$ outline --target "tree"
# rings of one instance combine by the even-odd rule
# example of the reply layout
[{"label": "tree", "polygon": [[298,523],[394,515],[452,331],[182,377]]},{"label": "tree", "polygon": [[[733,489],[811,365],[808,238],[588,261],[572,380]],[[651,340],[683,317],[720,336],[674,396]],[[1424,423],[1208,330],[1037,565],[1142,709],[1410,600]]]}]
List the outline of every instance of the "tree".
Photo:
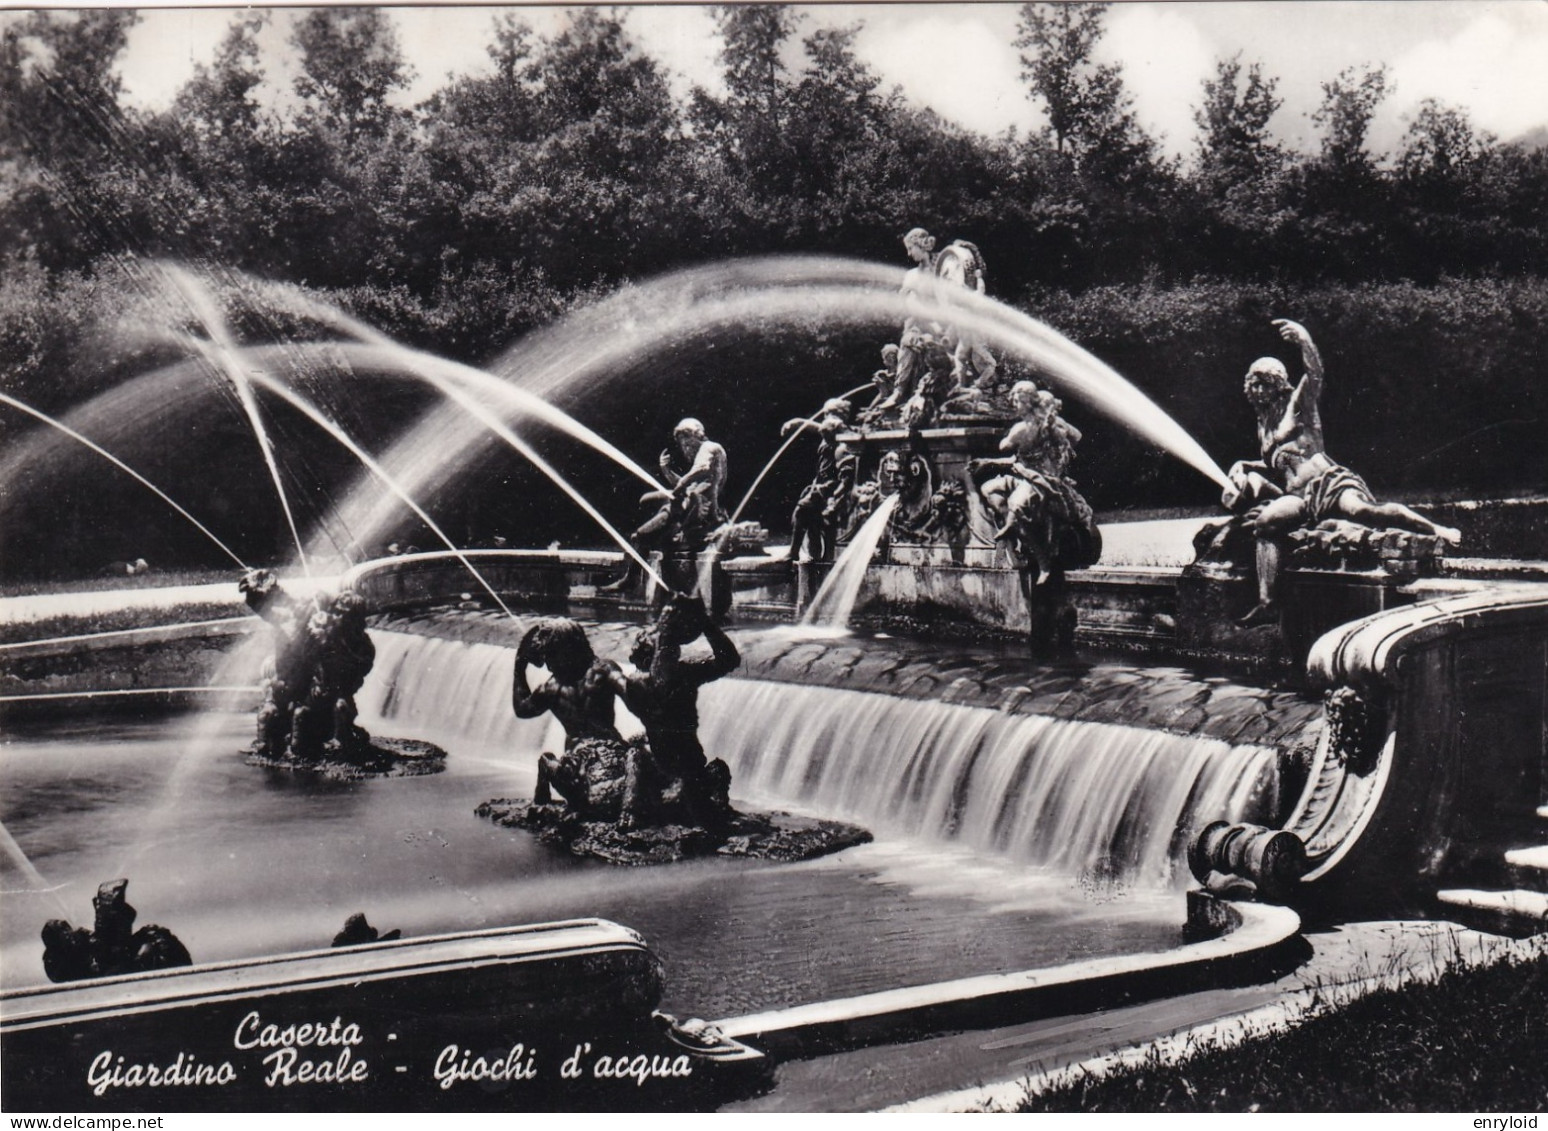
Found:
[{"label": "tree", "polygon": [[1129,192],[1152,189],[1157,166],[1155,143],[1139,125],[1117,65],[1096,63],[1092,56],[1102,33],[1107,3],[1032,2],[1021,6],[1016,46],[1021,49],[1022,77],[1029,85],[1029,96],[1042,101],[1048,120],[1047,131],[1057,163],[1067,163],[1087,181],[1087,190]]},{"label": "tree", "polygon": [[1311,119],[1323,129],[1321,156],[1324,162],[1337,170],[1369,170],[1375,162],[1364,146],[1376,106],[1391,92],[1384,64],[1373,68],[1348,67],[1330,82],[1322,84],[1323,100]]},{"label": "tree", "polygon": [[765,129],[776,130],[782,125],[789,94],[787,70],[780,56],[785,43],[794,32],[800,18],[785,4],[718,5],[714,10],[714,17],[724,44],[719,56],[729,94],[728,102],[742,118],[759,121]]},{"label": "tree", "polygon": [[1422,191],[1441,192],[1449,195],[1474,178],[1478,164],[1494,147],[1496,140],[1492,134],[1476,132],[1465,110],[1444,106],[1432,97],[1423,101],[1409,126],[1398,160],[1399,177],[1407,184]]},{"label": "tree", "polygon": [[0,35],[0,171],[5,187],[0,194],[0,247],[34,253],[50,269],[86,266],[96,255],[133,245],[134,234],[122,223],[115,186],[135,179],[138,150],[132,141],[133,127],[118,102],[123,87],[114,67],[139,16],[133,11],[111,9],[64,13],[37,11],[7,26]]},{"label": "tree", "polygon": [[118,103],[123,85],[114,68],[139,14],[131,10],[111,9],[62,14],[36,10],[0,33],[0,152],[9,158],[25,156],[44,164],[77,159],[113,144],[123,116]]},{"label": "tree", "polygon": [[1202,105],[1194,111],[1194,119],[1200,129],[1198,162],[1200,177],[1216,195],[1223,195],[1235,186],[1255,184],[1278,172],[1283,165],[1284,151],[1273,141],[1267,125],[1283,102],[1275,95],[1278,79],[1263,77],[1259,62],[1249,65],[1243,87],[1240,53],[1230,58],[1217,60],[1215,78],[1204,80]]},{"label": "tree", "polygon": [[[1021,6],[1015,45],[1021,49],[1022,74],[1031,97],[1042,102],[1048,118],[1044,145],[1027,147],[1023,184],[1040,186],[1045,200],[1025,202],[1029,213],[1047,214],[1060,234],[1061,256],[1072,268],[1077,260],[1101,273],[1105,261],[1126,272],[1140,265],[1132,252],[1132,245],[1155,247],[1168,233],[1159,208],[1172,178],[1170,169],[1157,159],[1156,144],[1139,125],[1117,65],[1095,63],[1094,52],[1102,34],[1106,3],[1032,2]],[[1075,255],[1069,237],[1076,232],[1088,233],[1092,241]]]},{"label": "tree", "polygon": [[312,8],[296,22],[290,40],[299,53],[300,71],[293,84],[305,106],[308,117],[324,128],[341,132],[349,139],[383,134],[394,115],[388,99],[409,84],[413,72],[402,56],[395,30],[386,12],[378,8]]},{"label": "tree", "polygon": [[213,137],[232,139],[250,137],[257,130],[259,107],[253,93],[263,80],[263,72],[258,65],[259,49],[257,38],[268,22],[268,13],[248,13],[234,20],[217,50],[213,64],[196,64],[194,75],[176,96],[173,107],[175,117],[194,129]]},{"label": "tree", "polygon": [[1021,50],[1022,79],[1029,84],[1031,97],[1042,99],[1056,153],[1063,155],[1088,133],[1090,88],[1096,72],[1090,57],[1103,32],[1102,21],[1108,7],[1107,3],[1025,3],[1021,9],[1015,46]]},{"label": "tree", "polygon": [[713,13],[722,44],[719,56],[727,92],[722,99],[700,88],[693,93],[690,114],[701,160],[699,171],[703,195],[716,215],[710,220],[726,241],[742,242],[760,230],[785,227],[799,169],[789,135],[795,91],[782,55],[801,18],[781,3],[715,6]]}]

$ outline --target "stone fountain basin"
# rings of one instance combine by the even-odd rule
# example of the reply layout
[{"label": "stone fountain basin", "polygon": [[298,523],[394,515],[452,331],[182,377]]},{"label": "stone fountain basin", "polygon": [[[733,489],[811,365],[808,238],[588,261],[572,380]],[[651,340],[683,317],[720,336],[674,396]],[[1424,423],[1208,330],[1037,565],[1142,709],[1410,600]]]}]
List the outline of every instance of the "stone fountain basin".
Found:
[{"label": "stone fountain basin", "polygon": [[786,1007],[961,976],[1013,971],[1102,955],[1150,952],[1182,943],[1183,893],[1093,890],[954,848],[889,839],[795,866],[716,857],[652,869],[619,869],[548,848],[523,831],[500,828],[474,815],[485,797],[528,791],[541,728],[521,751],[450,750],[446,772],[428,777],[336,782],[249,767],[239,753],[252,725],[247,715],[213,712],[154,719],[74,717],[12,725],[0,771],[0,819],[53,891],[33,894],[11,860],[4,865],[0,953],[7,988],[43,983],[39,930],[46,919],[90,920],[90,897],[102,879],[128,875],[140,925],[155,922],[176,931],[198,963],[260,957],[324,946],[350,914],[362,910],[374,926],[410,937],[576,917],[604,917],[638,930],[665,964],[664,1009],[712,1018]]}]

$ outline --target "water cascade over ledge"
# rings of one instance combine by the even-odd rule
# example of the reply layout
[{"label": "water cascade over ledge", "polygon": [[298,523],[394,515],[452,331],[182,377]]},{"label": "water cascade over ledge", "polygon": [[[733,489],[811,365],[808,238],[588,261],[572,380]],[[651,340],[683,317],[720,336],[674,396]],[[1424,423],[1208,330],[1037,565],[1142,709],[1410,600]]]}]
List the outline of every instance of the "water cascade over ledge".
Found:
[{"label": "water cascade over ledge", "polygon": [[[1173,732],[1144,726],[1020,713],[994,707],[760,679],[731,678],[705,688],[700,701],[705,749],[729,763],[736,799],[864,824],[881,835],[952,846],[1076,878],[1103,875],[1148,888],[1181,887],[1187,878],[1183,858],[1189,837],[1206,821],[1261,819],[1280,802],[1279,752],[1272,743]],[[510,760],[514,790],[528,785],[536,753],[562,741],[546,722],[516,720],[510,712],[511,654],[509,647],[408,632],[376,632],[378,665],[360,699],[363,714],[457,750]],[[614,625],[592,633],[600,655],[620,655],[634,629]],[[621,730],[634,729],[620,706]]]}]

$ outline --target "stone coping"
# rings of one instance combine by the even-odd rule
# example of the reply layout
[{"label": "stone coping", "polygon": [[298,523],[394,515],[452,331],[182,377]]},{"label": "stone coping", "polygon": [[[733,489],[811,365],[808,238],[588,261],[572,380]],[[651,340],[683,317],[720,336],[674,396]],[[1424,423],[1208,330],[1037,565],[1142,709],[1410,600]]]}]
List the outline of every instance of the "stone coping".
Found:
[{"label": "stone coping", "polygon": [[1393,679],[1403,655],[1436,639],[1459,631],[1506,630],[1514,626],[1541,625],[1548,631],[1548,586],[1538,584],[1518,587],[1494,587],[1381,612],[1344,625],[1320,638],[1312,648],[1306,667],[1312,683],[1322,686],[1386,684]]},{"label": "stone coping", "polygon": [[324,948],[253,959],[241,959],[79,981],[15,988],[0,993],[0,1025],[8,1033],[32,1028],[180,1008],[201,1001],[243,999],[288,991],[351,986],[482,966],[538,962],[569,955],[619,951],[647,951],[646,943],[636,931],[604,919],[578,919],[418,937],[361,946]]},{"label": "stone coping", "polygon": [[1289,908],[1257,903],[1232,903],[1227,906],[1241,920],[1235,928],[1222,935],[1163,951],[1074,962],[1045,968],[970,977],[761,1012],[714,1022],[728,1037],[749,1042],[766,1051],[786,1055],[827,1051],[840,1047],[891,1042],[943,1028],[974,1028],[1002,1022],[1007,1011],[1022,1018],[1053,1009],[1088,1011],[1119,1000],[1174,994],[1185,975],[1264,958],[1300,935],[1301,919]]}]

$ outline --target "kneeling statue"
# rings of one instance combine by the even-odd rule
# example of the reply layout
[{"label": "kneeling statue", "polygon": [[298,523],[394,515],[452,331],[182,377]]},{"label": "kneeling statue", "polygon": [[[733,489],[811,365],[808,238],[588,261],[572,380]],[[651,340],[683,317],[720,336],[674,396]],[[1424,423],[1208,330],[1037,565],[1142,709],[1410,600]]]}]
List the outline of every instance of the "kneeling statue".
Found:
[{"label": "kneeling statue", "polygon": [[[517,718],[535,718],[551,711],[565,731],[564,752],[540,754],[533,800],[536,805],[552,805],[556,791],[572,810],[586,820],[617,820],[622,812],[625,779],[631,754],[614,722],[614,701],[623,689],[623,675],[615,662],[597,658],[581,625],[567,618],[543,618],[526,631],[516,651],[512,703]],[[529,686],[528,667],[535,663],[547,668],[551,677],[535,690]]]},{"label": "kneeling statue", "polygon": [[[689,823],[711,829],[723,828],[733,815],[729,800],[730,771],[721,759],[708,761],[698,736],[698,688],[731,673],[740,663],[739,653],[725,632],[710,619],[699,598],[675,597],[664,609],[656,624],[640,632],[629,660],[639,670],[623,680],[625,703],[644,725],[650,758],[636,760],[622,824],[627,828],[641,811],[654,807],[680,811]],[[710,657],[683,659],[682,647],[702,636],[712,649]]]}]

